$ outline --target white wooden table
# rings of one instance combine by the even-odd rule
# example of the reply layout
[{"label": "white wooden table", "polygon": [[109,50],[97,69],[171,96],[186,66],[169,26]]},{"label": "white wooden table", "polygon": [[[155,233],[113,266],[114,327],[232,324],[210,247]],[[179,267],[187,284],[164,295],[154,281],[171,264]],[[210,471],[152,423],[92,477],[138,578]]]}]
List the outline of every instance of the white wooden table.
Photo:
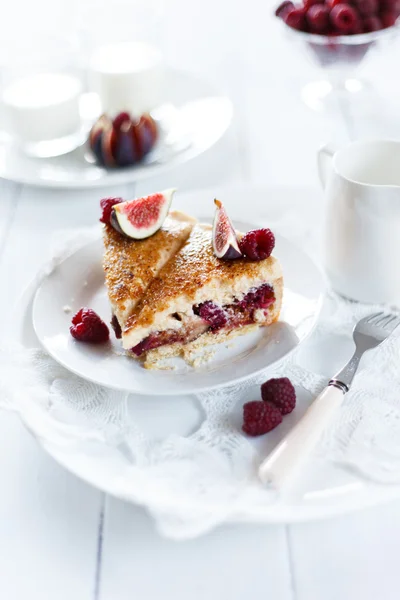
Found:
[{"label": "white wooden table", "polygon": [[[290,526],[224,526],[198,540],[175,543],[160,538],[144,510],[107,497],[66,472],[46,455],[12,414],[0,413],[0,600],[154,600],[162,597],[168,600],[240,600],[262,595],[277,600],[399,599],[400,502],[327,521]],[[271,4],[257,0],[238,2],[204,0],[200,3],[170,0],[167,16],[165,50],[170,63],[196,71],[218,83],[234,100],[236,112],[234,127],[209,153],[152,181],[141,183],[134,191],[139,194],[175,185],[181,189],[211,186],[225,182],[248,181],[270,185],[299,185],[316,188],[315,151],[321,143],[331,139],[338,143],[357,136],[375,134],[395,137],[400,127],[400,116],[387,110],[354,114],[343,108],[329,118],[311,112],[299,102],[299,86],[313,74],[310,66],[288,46],[275,22],[270,18]],[[9,309],[47,255],[51,233],[59,228],[90,224],[98,218],[98,198],[108,194],[129,196],[133,186],[84,192],[53,192],[4,182],[0,184],[0,246],[0,317],[5,323]],[[400,56],[398,48],[388,59],[394,65]],[[390,70],[387,66],[386,78],[390,82]]]}]

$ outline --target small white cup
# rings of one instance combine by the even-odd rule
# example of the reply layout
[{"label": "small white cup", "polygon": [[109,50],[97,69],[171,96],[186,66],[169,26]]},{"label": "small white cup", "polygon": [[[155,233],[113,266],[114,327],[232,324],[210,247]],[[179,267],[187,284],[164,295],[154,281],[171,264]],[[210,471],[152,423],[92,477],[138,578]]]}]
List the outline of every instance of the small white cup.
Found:
[{"label": "small white cup", "polygon": [[325,268],[333,288],[342,295],[361,302],[370,303],[385,303],[400,307],[400,142],[384,140],[356,141],[336,152],[326,145],[318,152],[318,164],[319,176],[327,198],[327,210],[325,244]]}]

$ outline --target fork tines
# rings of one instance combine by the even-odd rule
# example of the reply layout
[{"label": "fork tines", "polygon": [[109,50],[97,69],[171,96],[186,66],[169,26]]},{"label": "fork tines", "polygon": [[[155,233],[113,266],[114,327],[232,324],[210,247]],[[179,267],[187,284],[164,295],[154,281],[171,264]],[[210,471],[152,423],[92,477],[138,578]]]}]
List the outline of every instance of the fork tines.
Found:
[{"label": "fork tines", "polygon": [[400,317],[392,313],[386,314],[388,313],[380,312],[369,316],[366,318],[366,322],[371,325],[380,327],[381,328],[393,331],[400,323]]}]

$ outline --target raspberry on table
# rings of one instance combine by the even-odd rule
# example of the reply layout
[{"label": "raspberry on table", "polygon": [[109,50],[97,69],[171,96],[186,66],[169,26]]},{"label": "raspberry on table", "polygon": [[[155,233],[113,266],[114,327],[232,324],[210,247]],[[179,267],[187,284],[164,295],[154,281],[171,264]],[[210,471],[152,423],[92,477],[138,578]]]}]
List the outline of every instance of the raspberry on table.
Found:
[{"label": "raspberry on table", "polygon": [[119,197],[107,197],[109,198],[104,198],[100,200],[100,206],[102,210],[102,215],[99,221],[106,224],[110,223],[111,213],[113,206],[122,202],[123,202],[123,199]]},{"label": "raspberry on table", "polygon": [[286,376],[282,378],[273,378],[262,384],[261,389],[262,398],[264,402],[272,403],[281,413],[283,415],[292,412],[296,404],[296,394],[294,386]]},{"label": "raspberry on table", "polygon": [[280,424],[282,420],[282,414],[272,403],[261,401],[252,401],[247,403],[243,407],[243,421],[242,430],[250,436],[257,436],[262,435],[272,430]]},{"label": "raspberry on table", "polygon": [[98,344],[107,342],[109,339],[109,330],[107,326],[97,314],[92,309],[84,307],[79,310],[72,318],[72,323],[70,330],[71,335],[77,340],[83,342]]},{"label": "raspberry on table", "polygon": [[239,242],[239,246],[241,253],[251,260],[258,261],[268,258],[271,254],[275,245],[275,237],[271,230],[264,227],[263,229],[251,230],[244,235]]}]

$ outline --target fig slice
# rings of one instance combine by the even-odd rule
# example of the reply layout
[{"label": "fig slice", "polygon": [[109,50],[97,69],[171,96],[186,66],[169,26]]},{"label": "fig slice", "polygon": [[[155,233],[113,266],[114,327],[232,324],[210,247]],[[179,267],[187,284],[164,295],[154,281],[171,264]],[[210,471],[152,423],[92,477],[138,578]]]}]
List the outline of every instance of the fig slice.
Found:
[{"label": "fig slice", "polygon": [[233,226],[222,203],[215,198],[214,202],[217,208],[214,219],[213,224],[212,238],[213,248],[216,257],[225,260],[233,260],[242,257],[242,254],[239,248],[237,237]]},{"label": "fig slice", "polygon": [[112,210],[110,223],[119,232],[130,238],[138,240],[148,238],[158,231],[162,226],[169,211],[173,196],[176,190],[172,188],[162,192],[158,192],[145,197],[123,202],[115,205]]}]

